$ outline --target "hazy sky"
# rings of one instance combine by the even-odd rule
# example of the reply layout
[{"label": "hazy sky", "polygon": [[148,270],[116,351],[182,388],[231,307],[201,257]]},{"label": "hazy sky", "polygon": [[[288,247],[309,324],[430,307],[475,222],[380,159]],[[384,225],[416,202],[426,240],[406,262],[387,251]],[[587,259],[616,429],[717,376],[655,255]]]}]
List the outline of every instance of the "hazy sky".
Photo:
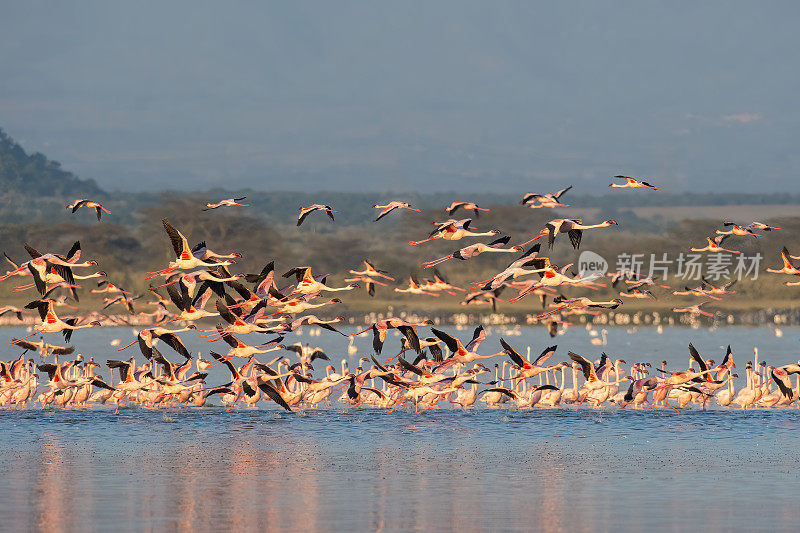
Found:
[{"label": "hazy sky", "polygon": [[264,189],[480,190],[543,191],[574,183],[585,191],[607,189],[610,174],[642,175],[669,190],[800,191],[798,146],[800,77],[800,6],[792,2],[474,2],[458,1],[383,2],[371,0],[326,2],[4,2],[0,10],[0,127],[30,151],[41,151],[75,173],[111,189],[249,187]]}]

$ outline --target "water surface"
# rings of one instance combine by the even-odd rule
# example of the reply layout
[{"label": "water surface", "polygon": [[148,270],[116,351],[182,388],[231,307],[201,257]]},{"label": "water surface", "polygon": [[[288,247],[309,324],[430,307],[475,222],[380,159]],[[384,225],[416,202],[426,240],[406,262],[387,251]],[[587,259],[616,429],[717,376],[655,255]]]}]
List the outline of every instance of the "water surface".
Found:
[{"label": "water surface", "polygon": [[[80,410],[0,410],[0,507],[3,529],[200,530],[222,527],[234,530],[481,530],[716,530],[753,529],[796,530],[800,519],[796,465],[800,459],[800,411],[791,409],[761,411],[715,410],[654,411],[569,409],[518,411],[513,409],[433,410],[421,413],[344,408],[334,403],[334,408],[283,414],[267,403],[257,410],[224,411],[220,408],[150,410],[139,408],[122,409],[117,416],[106,406]],[[718,358],[730,342],[740,369],[757,343],[761,354],[777,364],[796,360],[798,332],[788,327],[779,339],[769,329],[724,328],[713,331],[676,328],[660,334],[649,328],[629,334],[623,329],[611,329],[608,346],[592,346],[586,332],[574,329],[559,338],[558,361],[571,349],[595,357],[602,351],[630,360],[687,362],[686,344],[691,340],[706,357]],[[108,339],[131,335],[128,328],[75,332],[75,345],[98,360],[121,355],[108,347]],[[514,344],[536,351],[551,341],[540,330],[527,330],[505,338]],[[346,340],[327,335],[302,339],[324,347],[335,361],[345,354]],[[484,353],[495,351],[498,332],[492,332]],[[0,330],[0,341],[22,332]],[[370,338],[358,338],[357,347],[368,349]],[[209,349],[202,340],[190,347]]]}]

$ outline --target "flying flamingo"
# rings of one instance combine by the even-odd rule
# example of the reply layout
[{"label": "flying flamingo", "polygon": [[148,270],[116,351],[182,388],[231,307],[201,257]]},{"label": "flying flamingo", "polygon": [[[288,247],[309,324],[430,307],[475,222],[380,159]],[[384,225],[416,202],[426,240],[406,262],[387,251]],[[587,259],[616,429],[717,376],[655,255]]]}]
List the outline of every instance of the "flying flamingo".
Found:
[{"label": "flying flamingo", "polygon": [[420,210],[412,207],[409,203],[405,202],[396,201],[392,201],[385,205],[374,204],[372,207],[381,210],[378,216],[375,220],[376,222],[387,215],[391,212],[398,209],[405,209],[418,212],[422,212]]},{"label": "flying flamingo", "polygon": [[706,247],[700,248],[691,248],[690,251],[699,252],[705,251],[714,252],[727,252],[735,254],[741,253],[740,251],[736,251],[727,249],[721,247],[722,243],[728,238],[730,237],[730,234],[723,235],[717,235],[713,240],[709,237],[706,238],[708,243]]},{"label": "flying flamingo", "polygon": [[800,269],[797,268],[792,264],[790,259],[795,257],[790,255],[788,249],[784,246],[781,253],[781,258],[783,262],[783,268],[779,269],[773,269],[767,268],[766,271],[772,273],[782,273],[796,276],[800,275]]},{"label": "flying flamingo", "polygon": [[722,298],[712,295],[704,286],[695,288],[691,288],[687,286],[685,286],[684,290],[677,290],[672,293],[674,295],[686,296],[691,295],[702,297],[708,297],[715,300],[721,300]]},{"label": "flying flamingo", "polygon": [[506,353],[505,351],[496,353],[491,355],[480,355],[475,352],[486,337],[486,334],[482,326],[478,326],[474,331],[472,339],[465,347],[461,340],[442,331],[432,327],[431,330],[435,336],[442,340],[452,353],[450,357],[445,360],[438,368],[446,368],[453,364],[460,364],[471,363],[480,359],[488,359]]},{"label": "flying flamingo", "polygon": [[515,298],[508,301],[514,303],[528,294],[537,290],[543,287],[553,287],[565,284],[576,285],[584,285],[591,282],[599,277],[599,274],[591,274],[585,277],[571,278],[566,275],[566,271],[572,264],[568,264],[558,269],[552,266],[547,266],[541,269],[532,270],[525,273],[538,273],[542,276],[541,280],[528,282]]},{"label": "flying flamingo", "polygon": [[360,271],[353,270],[349,270],[349,273],[359,276],[364,276],[381,277],[393,281],[396,279],[388,275],[387,271],[377,269],[370,261],[365,259],[363,262],[365,266],[364,270]]},{"label": "flying flamingo", "polygon": [[553,303],[558,304],[556,307],[541,314],[537,318],[541,320],[550,316],[550,315],[560,313],[567,309],[581,309],[589,307],[593,308],[595,307],[600,308],[615,309],[624,302],[618,298],[605,302],[595,302],[587,297],[572,298],[568,299],[560,296],[553,299]]},{"label": "flying flamingo", "polygon": [[760,222],[753,222],[746,227],[764,231],[768,231],[779,230],[783,228],[768,225]]},{"label": "flying flamingo", "polygon": [[707,312],[700,309],[700,307],[709,301],[704,301],[688,307],[673,308],[672,311],[676,313],[689,313],[693,315],[698,314],[710,317],[714,317],[714,313]]},{"label": "flying flamingo", "polygon": [[100,323],[96,321],[83,325],[77,325],[78,318],[70,318],[63,320],[57,316],[53,307],[53,302],[49,300],[36,300],[26,305],[25,309],[37,309],[43,322],[39,325],[35,327],[33,333],[23,338],[23,340],[38,334],[61,332],[66,342],[69,342],[73,331],[79,329],[100,326]]},{"label": "flying flamingo", "polygon": [[282,307],[276,310],[272,315],[285,314],[297,314],[309,310],[333,304],[342,303],[342,301],[337,298],[333,298],[325,302],[315,304],[305,300],[308,296],[295,299],[290,299],[282,303]]},{"label": "flying flamingo", "polygon": [[619,293],[619,296],[628,298],[643,299],[650,299],[658,301],[656,297],[651,291],[642,289],[632,288],[628,288],[626,293]]},{"label": "flying flamingo", "polygon": [[[360,287],[356,282],[343,287],[328,287],[323,280],[322,282],[316,280],[312,275],[310,268],[306,268],[300,280],[291,294],[311,294],[325,291],[326,292],[348,291]],[[324,280],[326,276],[322,276]]]},{"label": "flying flamingo", "polygon": [[607,227],[613,225],[617,225],[616,221],[609,219],[599,224],[591,225],[584,225],[582,219],[553,219],[544,226],[548,233],[548,246],[552,249],[555,239],[557,233],[567,233],[574,249],[578,249],[581,241],[583,230],[597,228]]},{"label": "flying flamingo", "polygon": [[[543,194],[529,193],[524,196],[520,203],[531,208],[558,207],[569,207],[569,205],[561,203],[558,201],[561,196],[570,190],[573,186],[568,186],[568,187],[551,194]],[[535,205],[538,200],[539,205]]]},{"label": "flying flamingo", "polygon": [[167,291],[172,301],[180,311],[180,314],[170,320],[170,322],[179,320],[183,320],[191,322],[199,319],[218,315],[219,313],[210,312],[205,310],[204,307],[209,300],[213,292],[211,289],[207,289],[205,293],[198,298],[193,302],[191,297],[186,294],[180,294],[173,284],[167,287]]},{"label": "flying flamingo", "polygon": [[203,260],[195,256],[189,246],[187,238],[170,223],[167,218],[163,218],[162,224],[171,242],[176,255],[176,259],[168,264],[168,268],[153,272],[148,272],[146,279],[150,279],[158,275],[166,276],[173,273],[178,270],[189,270],[201,267],[208,267],[227,266],[233,264],[234,260],[229,260],[211,263]]},{"label": "flying flamingo", "polygon": [[433,273],[434,280],[425,280],[426,282],[423,288],[428,291],[444,291],[451,295],[456,295],[455,291],[466,292],[465,289],[455,286],[449,283],[441,272],[435,267]]},{"label": "flying flamingo", "polygon": [[0,317],[1,317],[9,313],[15,314],[18,320],[22,321],[22,316],[25,311],[20,308],[12,306],[2,306],[0,309]]},{"label": "flying flamingo", "polygon": [[412,274],[409,278],[409,283],[408,287],[404,289],[398,287],[394,288],[394,292],[431,296],[438,297],[440,295],[433,292],[428,291],[425,287],[421,286],[415,276]]},{"label": "flying flamingo", "polygon": [[570,351],[568,354],[570,358],[581,366],[586,381],[583,386],[590,391],[604,389],[631,378],[625,376],[615,382],[608,382],[602,379],[598,378],[594,365],[584,357]]},{"label": "flying flamingo", "polygon": [[729,289],[736,283],[735,279],[717,287],[713,285],[704,277],[702,277],[701,280],[707,296],[716,295],[735,294],[733,293],[737,292]]},{"label": "flying flamingo", "polygon": [[616,178],[626,180],[626,183],[622,184],[618,183],[613,183],[608,186],[610,187],[629,188],[647,187],[657,191],[657,187],[653,186],[646,182],[638,180],[634,178],[620,175],[617,175],[613,177]]},{"label": "flying flamingo", "polygon": [[546,371],[550,368],[542,365],[556,352],[557,345],[545,348],[541,354],[531,363],[526,360],[512,347],[501,337],[500,344],[504,349],[503,354],[508,355],[511,360],[519,367],[517,374],[512,378],[518,382],[525,379],[537,376],[541,373]]},{"label": "flying flamingo", "polygon": [[389,329],[396,329],[408,340],[409,346],[418,353],[421,352],[421,344],[415,328],[434,324],[430,319],[419,323],[409,322],[397,317],[392,318],[384,319],[378,321],[361,331],[351,334],[351,336],[356,336],[372,329],[373,335],[373,348],[376,353],[380,354],[387,334]]},{"label": "flying flamingo", "polygon": [[140,350],[146,359],[151,359],[156,340],[161,340],[182,356],[186,358],[190,358],[191,354],[177,335],[177,333],[197,329],[195,325],[190,324],[183,328],[171,330],[159,327],[143,329],[137,334],[137,338],[129,344],[116,350],[121,351],[129,347],[138,342]]},{"label": "flying flamingo", "polygon": [[298,219],[297,224],[298,228],[303,222],[309,214],[315,211],[324,211],[332,221],[334,221],[334,217],[333,213],[338,212],[333,210],[330,206],[321,204],[314,204],[304,208],[299,208],[300,213]]},{"label": "flying flamingo", "polygon": [[469,210],[473,210],[476,217],[479,217],[479,211],[491,211],[487,208],[480,208],[477,204],[468,202],[460,202],[456,201],[451,203],[451,205],[444,209],[451,217],[459,209]]},{"label": "flying flamingo", "polygon": [[249,207],[249,204],[243,204],[237,203],[247,198],[245,197],[240,197],[238,198],[233,198],[222,200],[216,203],[206,203],[203,211],[211,210],[216,209],[220,207],[233,207],[237,206],[244,207]]},{"label": "flying flamingo", "polygon": [[230,259],[241,258],[243,254],[235,252],[228,254],[220,254],[209,249],[208,249],[205,241],[200,241],[192,250],[192,255],[204,261],[208,261],[210,259]]},{"label": "flying flamingo", "polygon": [[96,212],[97,220],[100,221],[102,213],[110,214],[112,213],[98,203],[87,199],[77,199],[71,204],[66,206],[67,209],[71,209],[74,214],[80,207],[94,208]]},{"label": "flying flamingo", "polygon": [[45,358],[50,354],[59,355],[68,355],[73,353],[75,349],[74,347],[63,347],[49,344],[41,337],[39,343],[21,339],[12,339],[12,345],[17,345],[28,351],[39,352],[41,360]]},{"label": "flying flamingo", "polygon": [[752,236],[756,238],[760,236],[752,231],[748,226],[744,226],[744,227],[732,222],[723,222],[724,227],[730,227],[729,231],[716,230],[716,234],[723,235]]},{"label": "flying flamingo", "polygon": [[[538,272],[542,269],[550,265],[549,258],[543,257],[537,257],[540,250],[540,244],[537,243],[525,252],[501,272],[486,280],[475,284],[477,286],[484,282],[482,290],[494,290],[504,285],[509,278],[514,279],[526,274]],[[525,267],[533,267],[533,270],[526,270]]]},{"label": "flying flamingo", "polygon": [[502,246],[507,245],[510,239],[509,235],[495,240],[488,244],[478,243],[462,248],[444,257],[423,263],[424,268],[430,268],[447,261],[451,259],[468,260],[481,254],[486,252],[503,253],[517,253],[524,249],[518,245],[511,248],[502,248]]},{"label": "flying flamingo", "polygon": [[4,275],[0,276],[0,281],[12,276],[22,276],[22,277],[30,275],[30,272],[25,269],[25,267],[18,264],[14,261],[3,251],[3,255],[6,261],[12,265],[13,269],[11,270],[7,270]]},{"label": "flying flamingo", "polygon": [[499,234],[499,230],[494,229],[487,232],[474,232],[470,226],[472,219],[452,220],[446,222],[437,224],[437,228],[429,234],[428,238],[418,241],[410,241],[408,246],[413,246],[436,239],[455,240],[459,240],[464,237],[485,236],[493,236]]},{"label": "flying flamingo", "polygon": [[376,284],[388,287],[388,284],[367,276],[357,276],[355,277],[344,278],[344,282],[359,282],[363,283],[370,297],[374,297]]}]

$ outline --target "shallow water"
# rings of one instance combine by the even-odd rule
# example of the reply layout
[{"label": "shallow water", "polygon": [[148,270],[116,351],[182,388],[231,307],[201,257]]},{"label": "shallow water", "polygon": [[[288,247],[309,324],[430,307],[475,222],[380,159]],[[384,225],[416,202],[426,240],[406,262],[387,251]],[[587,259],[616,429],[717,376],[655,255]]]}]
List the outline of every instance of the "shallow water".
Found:
[{"label": "shallow water", "polygon": [[[507,409],[441,410],[421,412],[334,408],[283,414],[265,403],[261,409],[226,412],[220,408],[152,410],[138,408],[122,409],[116,417],[108,406],[80,410],[0,410],[0,508],[3,530],[55,529],[140,530],[208,529],[381,530],[642,530],[797,529],[800,513],[797,505],[800,411],[793,409],[761,411],[716,410],[654,411],[570,409],[520,411]],[[567,348],[595,358],[603,349],[614,357],[655,362],[665,359],[685,367],[689,340],[706,356],[720,360],[723,345],[731,344],[740,369],[758,344],[761,356],[779,364],[797,360],[798,328],[785,328],[783,338],[776,338],[769,329],[723,328],[715,331],[676,328],[659,335],[647,328],[630,335],[622,329],[610,329],[608,346],[591,346],[585,331],[574,329],[556,340],[561,346],[554,360],[564,359]],[[98,360],[122,355],[108,348],[108,339],[131,335],[127,328],[75,332],[75,345]],[[532,344],[536,353],[550,340],[539,330],[525,330],[518,336],[505,336],[515,347]],[[299,339],[321,345],[331,355],[345,353],[346,340],[329,335]],[[492,332],[482,353],[496,352],[498,332]],[[0,330],[0,342],[21,331]],[[359,338],[356,345],[368,350],[370,338]],[[471,329],[458,333],[469,338]]]}]

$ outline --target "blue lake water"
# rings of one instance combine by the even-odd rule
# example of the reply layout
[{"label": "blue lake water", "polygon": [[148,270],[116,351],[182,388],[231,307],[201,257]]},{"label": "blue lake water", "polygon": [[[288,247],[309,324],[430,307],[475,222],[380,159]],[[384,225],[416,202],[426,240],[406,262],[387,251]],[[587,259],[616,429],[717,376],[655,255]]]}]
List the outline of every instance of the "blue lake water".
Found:
[{"label": "blue lake water", "polygon": [[[227,412],[220,408],[151,410],[93,407],[83,410],[0,410],[0,522],[3,530],[204,530],[221,527],[232,530],[531,530],[797,530],[800,514],[796,468],[800,455],[800,412],[795,408],[747,411],[718,409],[673,411],[569,408],[548,410],[485,409],[382,412],[368,408],[346,408],[334,403],[332,408],[285,413],[264,402],[259,410],[243,409]],[[602,351],[629,361],[669,361],[672,367],[686,367],[690,340],[704,356],[719,360],[730,343],[741,375],[755,345],[770,363],[784,364],[798,359],[798,328],[785,328],[780,338],[770,328],[716,328],[672,328],[659,335],[654,329],[609,328],[607,346],[593,346],[585,330],[574,328],[551,342],[544,331],[530,328],[504,338],[522,350],[530,344],[536,355],[546,344],[559,343],[554,361],[565,359],[567,349],[595,358]],[[79,351],[100,361],[138,354],[134,346],[120,354],[108,345],[112,338],[132,339],[130,328],[77,331],[72,341]],[[307,333],[297,339],[323,347],[335,362],[346,355],[347,340],[332,333],[308,338]],[[207,354],[210,345],[193,334],[183,336],[190,348]],[[491,332],[481,352],[498,352],[497,330]],[[227,381],[225,372],[215,367],[208,384]],[[390,336],[385,355],[394,355],[400,340]],[[0,338],[4,343],[24,330],[3,329]],[[355,341],[360,350],[371,350],[369,337]],[[469,339],[472,330],[445,329]],[[6,360],[19,356],[19,351],[7,351]],[[352,363],[370,351],[349,356]]]}]

